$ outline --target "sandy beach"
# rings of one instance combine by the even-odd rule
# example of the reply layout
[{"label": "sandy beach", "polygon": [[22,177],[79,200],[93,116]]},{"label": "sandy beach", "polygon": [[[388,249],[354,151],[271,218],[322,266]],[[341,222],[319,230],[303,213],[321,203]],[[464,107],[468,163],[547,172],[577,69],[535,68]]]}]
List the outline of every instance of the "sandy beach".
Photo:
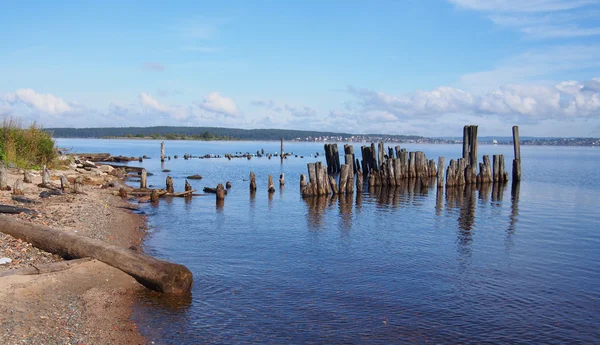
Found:
[{"label": "sandy beach", "polygon": [[[146,289],[128,275],[99,261],[82,259],[73,261],[67,266],[60,257],[37,249],[22,241],[0,233],[0,258],[9,258],[11,262],[0,265],[0,338],[3,344],[143,344],[147,342],[139,333],[137,327],[130,319],[134,293]],[[0,215],[0,217],[14,217],[128,248],[133,245],[138,249],[145,234],[145,217],[131,212],[135,206],[113,194],[122,182],[107,169],[82,170],[71,165],[71,169],[51,171],[53,180],[64,174],[69,179],[84,175],[84,194],[64,194],[42,199],[39,195],[44,189],[37,186],[41,181],[40,173],[32,172],[33,183],[24,184],[25,197],[34,200],[36,204],[15,202],[11,197],[11,191],[0,191],[0,204],[29,208],[37,212],[32,214]],[[16,180],[23,178],[23,170],[8,168],[8,185],[12,187]],[[60,270],[53,273],[31,274],[32,268],[46,270],[53,267]]]}]

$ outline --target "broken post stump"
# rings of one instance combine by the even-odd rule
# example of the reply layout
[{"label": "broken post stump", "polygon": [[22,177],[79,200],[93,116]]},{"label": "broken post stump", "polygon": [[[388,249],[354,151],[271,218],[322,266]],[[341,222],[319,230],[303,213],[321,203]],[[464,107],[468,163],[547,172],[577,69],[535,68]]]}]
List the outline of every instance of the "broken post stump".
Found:
[{"label": "broken post stump", "polygon": [[224,187],[223,184],[218,184],[216,190],[216,198],[217,202],[222,201],[225,199],[226,192]]},{"label": "broken post stump", "polygon": [[167,176],[166,181],[166,189],[167,193],[174,193],[174,191],[173,180],[171,176]]},{"label": "broken post stump", "polygon": [[273,184],[273,179],[272,175],[268,175],[268,192],[271,193],[275,192],[274,183]]},{"label": "broken post stump", "polygon": [[30,174],[28,170],[25,170],[24,173],[23,182],[26,183],[32,183],[32,179]]},{"label": "broken post stump", "polygon": [[21,179],[17,179],[14,184],[12,190],[12,195],[17,196],[23,196],[24,194],[23,186],[23,182]]},{"label": "broken post stump", "polygon": [[142,169],[141,172],[140,184],[140,188],[143,189],[147,188],[147,173],[146,169]]},{"label": "broken post stump", "polygon": [[156,189],[153,189],[150,195],[150,199],[151,203],[155,204],[158,203],[160,195]]},{"label": "broken post stump", "polygon": [[256,177],[254,173],[252,172],[251,171],[249,177],[250,181],[249,188],[251,192],[256,191],[257,188],[256,183]]}]

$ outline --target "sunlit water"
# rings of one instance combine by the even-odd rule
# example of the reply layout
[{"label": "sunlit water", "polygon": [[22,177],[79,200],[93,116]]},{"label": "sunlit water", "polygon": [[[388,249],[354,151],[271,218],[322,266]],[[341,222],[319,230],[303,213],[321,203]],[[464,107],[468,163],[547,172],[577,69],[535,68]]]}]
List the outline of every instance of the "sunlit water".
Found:
[{"label": "sunlit water", "polygon": [[[201,193],[202,187],[230,181],[233,185],[222,207],[217,207],[214,195],[185,198],[162,199],[157,207],[145,204],[140,207],[149,215],[150,232],[143,247],[147,253],[188,266],[195,278],[191,296],[173,298],[150,293],[140,296],[134,316],[143,334],[157,344],[255,343],[266,344],[413,343],[527,343],[532,344],[599,343],[600,337],[600,148],[522,147],[523,180],[520,185],[476,190],[468,188],[448,193],[409,185],[391,190],[373,190],[349,197],[301,199],[299,192],[299,175],[306,172],[306,164],[323,158],[309,156],[324,152],[322,143],[286,143],[286,151],[306,157],[291,157],[282,163],[278,158],[226,159],[182,159],[184,152],[196,155],[264,151],[279,152],[279,142],[216,142],[166,141],[167,154],[181,156],[161,164],[159,159],[160,141],[59,139],[58,144],[82,152],[102,152],[136,156],[147,155],[153,158],[133,165],[142,165],[153,173],[148,183],[163,188],[167,174],[174,178],[176,190],[182,191],[186,176],[198,173],[205,178],[189,182]],[[446,157],[446,162],[461,155],[461,145],[401,145],[410,151],[421,150],[430,158]],[[479,155],[503,153],[510,167],[512,146],[480,146]],[[277,179],[284,172],[287,184],[270,196],[267,191],[267,174]],[[258,189],[255,195],[250,195],[247,182],[250,171],[256,172]]]}]

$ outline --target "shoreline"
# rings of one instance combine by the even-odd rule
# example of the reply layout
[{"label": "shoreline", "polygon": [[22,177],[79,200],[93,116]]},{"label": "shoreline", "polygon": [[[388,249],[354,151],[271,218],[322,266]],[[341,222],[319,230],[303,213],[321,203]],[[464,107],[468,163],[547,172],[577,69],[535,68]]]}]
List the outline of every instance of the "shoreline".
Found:
[{"label": "shoreline", "polygon": [[[96,260],[79,260],[65,269],[50,273],[27,275],[11,274],[17,272],[22,273],[24,268],[65,266],[61,257],[44,252],[0,232],[0,258],[8,257],[12,262],[0,265],[0,338],[7,344],[25,343],[36,344],[63,344],[67,343],[98,344],[144,344],[148,341],[140,334],[137,326],[131,319],[135,297],[145,289],[135,279],[119,270]],[[5,217],[13,217],[90,237],[127,248],[131,246],[140,247],[146,232],[146,216],[134,213],[135,206],[112,194],[122,182],[116,177],[101,171],[79,172],[72,170],[52,170],[53,179],[62,174],[70,178],[84,175],[84,194],[65,194],[43,199],[38,194],[45,189],[36,186],[41,182],[41,176],[32,174],[33,184],[24,184],[25,197],[35,200],[39,204],[21,204],[12,200],[10,191],[0,191],[0,203],[33,209],[38,214],[1,215]],[[8,185],[12,186],[17,179],[22,178],[22,172],[17,169],[8,169]],[[102,188],[109,181],[116,187]]]}]

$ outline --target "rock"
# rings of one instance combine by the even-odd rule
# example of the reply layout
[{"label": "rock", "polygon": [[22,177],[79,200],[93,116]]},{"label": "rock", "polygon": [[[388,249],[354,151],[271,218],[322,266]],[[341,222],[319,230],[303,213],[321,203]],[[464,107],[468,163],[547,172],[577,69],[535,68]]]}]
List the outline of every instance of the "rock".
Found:
[{"label": "rock", "polygon": [[169,169],[166,169],[162,170],[162,172],[171,172],[171,170]]},{"label": "rock", "polygon": [[13,200],[20,203],[33,204],[39,204],[39,202],[25,197],[23,196],[18,196],[14,195],[10,197]]},{"label": "rock", "polygon": [[52,196],[60,195],[63,193],[59,190],[46,190],[44,191],[43,191],[38,195],[42,198],[48,198]]},{"label": "rock", "polygon": [[198,180],[202,179],[202,176],[198,174],[196,174],[194,175],[188,176],[187,179]]},{"label": "rock", "polygon": [[7,263],[11,263],[12,261],[12,259],[6,257],[2,257],[1,259],[0,257],[0,265],[7,264]]},{"label": "rock", "polygon": [[98,169],[103,172],[105,173],[109,173],[109,174],[114,170],[116,169],[111,166],[107,165],[100,165]]},{"label": "rock", "polygon": [[97,168],[96,164],[90,161],[85,161],[83,162],[82,163],[82,164],[84,168],[86,167],[93,168]]},{"label": "rock", "polygon": [[8,164],[8,168],[15,168],[15,165],[11,162],[9,163]]}]

